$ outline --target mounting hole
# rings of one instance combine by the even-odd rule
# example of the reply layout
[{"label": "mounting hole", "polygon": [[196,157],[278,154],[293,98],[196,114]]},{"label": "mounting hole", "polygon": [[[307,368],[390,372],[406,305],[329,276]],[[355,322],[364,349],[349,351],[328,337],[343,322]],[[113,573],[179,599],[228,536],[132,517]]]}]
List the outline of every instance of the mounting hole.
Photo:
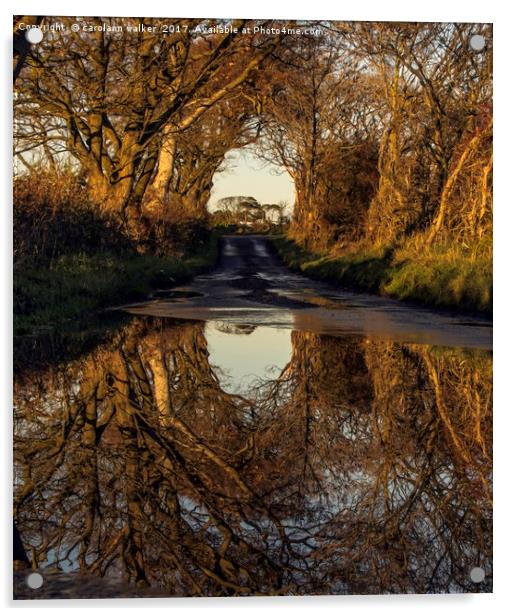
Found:
[{"label": "mounting hole", "polygon": [[33,28],[29,28],[25,33],[25,37],[28,42],[32,44],[37,44],[41,42],[43,38],[43,33],[41,29],[42,28],[35,27]]},{"label": "mounting hole", "polygon": [[485,48],[486,42],[485,37],[479,34],[475,34],[470,37],[470,39],[469,43],[471,48],[475,51],[481,51]]},{"label": "mounting hole", "polygon": [[481,583],[485,578],[485,572],[483,568],[479,567],[474,567],[470,572],[469,576],[472,581],[477,584]]},{"label": "mounting hole", "polygon": [[31,572],[26,578],[26,583],[29,588],[33,590],[37,590],[43,586],[44,580],[43,576],[38,572]]}]

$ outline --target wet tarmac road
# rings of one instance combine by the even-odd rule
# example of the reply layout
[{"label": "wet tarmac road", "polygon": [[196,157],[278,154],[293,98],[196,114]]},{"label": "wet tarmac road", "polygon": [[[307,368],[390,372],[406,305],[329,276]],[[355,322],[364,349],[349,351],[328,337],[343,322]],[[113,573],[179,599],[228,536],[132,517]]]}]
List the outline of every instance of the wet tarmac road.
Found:
[{"label": "wet tarmac road", "polygon": [[267,326],[338,335],[356,334],[414,343],[488,349],[492,348],[492,322],[485,318],[472,317],[419,307],[387,298],[339,289],[334,285],[312,280],[290,270],[281,262],[269,237],[258,235],[225,236],[221,239],[220,258],[217,268],[208,274],[196,277],[190,284],[156,292],[153,298],[145,303],[124,307],[133,314],[207,321],[223,321],[236,325]]}]

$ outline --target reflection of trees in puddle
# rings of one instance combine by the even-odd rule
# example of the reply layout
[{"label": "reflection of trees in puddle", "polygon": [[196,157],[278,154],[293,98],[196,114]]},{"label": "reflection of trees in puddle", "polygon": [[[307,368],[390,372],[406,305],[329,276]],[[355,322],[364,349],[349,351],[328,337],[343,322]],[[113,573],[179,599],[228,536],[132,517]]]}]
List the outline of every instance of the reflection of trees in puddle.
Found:
[{"label": "reflection of trees in puddle", "polygon": [[24,544],[40,566],[74,568],[99,576],[122,577],[134,584],[165,588],[169,594],[201,595],[299,593],[440,592],[490,590],[490,574],[479,587],[469,580],[469,570],[476,565],[491,569],[491,360],[487,354],[292,332],[293,357],[276,379],[262,380],[246,398],[224,392],[210,364],[203,324],[172,325],[141,320],[125,328],[116,339],[82,359],[16,385],[16,500],[15,515]]}]

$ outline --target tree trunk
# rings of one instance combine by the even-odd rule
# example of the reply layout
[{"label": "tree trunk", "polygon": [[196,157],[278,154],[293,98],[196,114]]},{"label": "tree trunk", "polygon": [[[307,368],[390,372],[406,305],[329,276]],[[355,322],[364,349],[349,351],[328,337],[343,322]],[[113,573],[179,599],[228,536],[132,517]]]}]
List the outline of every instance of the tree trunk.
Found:
[{"label": "tree trunk", "polygon": [[453,170],[449,175],[442,192],[437,216],[434,220],[427,238],[427,243],[432,244],[435,238],[440,231],[445,220],[449,207],[449,200],[451,193],[467,159],[476,147],[477,148],[482,137],[482,131],[478,131],[473,138],[471,138],[461,154]]},{"label": "tree trunk", "polygon": [[161,212],[166,203],[168,194],[170,190],[170,186],[173,176],[176,152],[176,140],[169,134],[165,139],[159,151],[157,163],[157,168],[154,176],[147,188],[145,202],[145,209],[148,213],[155,214]]}]

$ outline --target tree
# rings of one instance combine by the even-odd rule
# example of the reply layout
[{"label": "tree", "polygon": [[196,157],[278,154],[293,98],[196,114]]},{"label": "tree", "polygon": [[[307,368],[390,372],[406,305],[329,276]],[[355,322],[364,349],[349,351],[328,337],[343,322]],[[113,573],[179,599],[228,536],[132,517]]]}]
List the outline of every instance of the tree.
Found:
[{"label": "tree", "polygon": [[[173,166],[168,161],[174,151],[169,142],[171,136],[193,128],[194,124],[218,103],[235,94],[260,64],[280,43],[280,36],[197,33],[195,27],[207,24],[199,20],[178,20],[175,33],[147,32],[136,35],[127,29],[139,25],[136,19],[123,18],[120,30],[120,19],[92,18],[77,21],[83,28],[78,32],[70,31],[71,19],[62,18],[69,28],[64,32],[49,33],[40,44],[30,49],[18,78],[15,111],[17,117],[39,117],[56,126],[55,130],[67,152],[76,159],[86,175],[89,190],[101,207],[126,219],[137,215],[149,183],[154,177],[154,188],[162,189],[161,177],[171,178]],[[234,27],[241,28],[250,22],[241,20],[232,22]],[[41,132],[42,143],[47,139],[46,129]]]},{"label": "tree", "polygon": [[[491,134],[491,111],[492,77],[491,33],[489,24],[400,23],[396,24],[337,23],[336,27],[351,47],[351,53],[366,63],[369,69],[381,82],[385,107],[380,115],[381,133],[378,169],[380,177],[378,190],[369,210],[369,229],[371,237],[381,240],[392,240],[404,234],[431,227],[427,239],[432,242],[446,221],[454,232],[471,216],[476,220],[477,212],[484,208],[471,197],[477,191],[483,196],[478,200],[490,207],[489,175],[491,167],[491,149],[487,142]],[[483,155],[475,181],[477,188],[467,187],[465,198],[455,202],[461,214],[452,221],[448,215],[450,195],[458,175],[464,172],[464,160],[477,148],[482,149]],[[482,33],[488,42],[483,52],[477,53],[470,48],[470,38],[475,33]],[[484,191],[481,186],[484,176],[486,186]]]},{"label": "tree", "polygon": [[293,217],[292,232],[296,239],[321,246],[341,234],[355,235],[359,225],[355,221],[339,220],[335,207],[355,212],[366,208],[373,188],[373,176],[366,180],[370,188],[364,191],[360,202],[340,200],[341,192],[351,192],[352,174],[350,170],[337,191],[334,184],[334,169],[349,167],[353,155],[370,161],[368,167],[373,167],[374,147],[373,123],[366,114],[367,108],[372,102],[368,94],[370,83],[360,73],[359,66],[338,38],[327,31],[320,37],[302,37],[296,40],[294,47],[280,51],[266,65],[269,71],[262,77],[264,129],[263,138],[259,144],[259,155],[283,166],[293,178],[296,193]]},{"label": "tree", "polygon": [[180,133],[170,133],[163,141],[160,152],[158,166],[144,197],[143,211],[152,216],[176,219],[192,217],[203,218],[207,214],[206,206],[211,194],[214,174],[223,171],[226,164],[225,155],[230,150],[244,147],[256,141],[259,135],[259,121],[253,116],[246,100],[242,100],[237,96],[221,103],[206,112],[202,120]]}]

